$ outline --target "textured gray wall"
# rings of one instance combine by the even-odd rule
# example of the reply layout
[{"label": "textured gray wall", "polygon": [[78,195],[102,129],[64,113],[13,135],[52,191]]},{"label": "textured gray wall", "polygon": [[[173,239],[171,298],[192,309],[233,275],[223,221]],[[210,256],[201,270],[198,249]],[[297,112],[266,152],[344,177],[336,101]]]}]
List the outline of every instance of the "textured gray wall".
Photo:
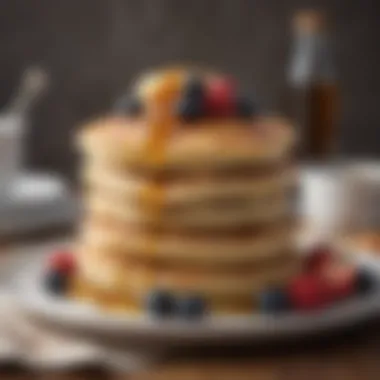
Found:
[{"label": "textured gray wall", "polygon": [[334,21],[334,31],[336,46],[336,59],[341,89],[341,106],[342,110],[340,144],[342,151],[351,154],[380,154],[380,135],[378,122],[380,91],[380,49],[379,38],[380,5],[378,0],[329,0],[322,1],[278,0],[39,0],[0,0],[0,104],[4,104],[21,71],[28,63],[41,62],[50,70],[53,80],[52,87],[34,110],[27,146],[27,160],[30,165],[57,169],[68,174],[74,173],[75,156],[71,143],[72,132],[84,120],[105,111],[133,76],[145,68],[172,61],[201,63],[227,70],[238,77],[244,87],[255,88],[264,105],[274,109],[279,102],[283,86],[284,68],[289,42],[288,22],[293,11],[300,7],[314,5],[327,9]]}]

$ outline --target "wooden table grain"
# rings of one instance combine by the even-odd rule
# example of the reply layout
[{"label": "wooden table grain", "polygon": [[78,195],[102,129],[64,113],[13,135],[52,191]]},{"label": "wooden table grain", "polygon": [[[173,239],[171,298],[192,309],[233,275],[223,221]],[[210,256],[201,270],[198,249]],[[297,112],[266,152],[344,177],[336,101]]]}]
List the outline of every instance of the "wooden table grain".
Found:
[{"label": "wooden table grain", "polygon": [[103,380],[234,380],[366,380],[380,380],[380,318],[358,326],[354,326],[348,330],[336,332],[327,336],[317,336],[311,337],[306,340],[265,345],[252,343],[248,345],[201,347],[188,348],[180,350],[163,362],[134,374],[125,374],[109,371],[99,366],[95,366],[68,371],[32,371],[14,364],[0,364],[0,380],[82,380],[86,379]]}]

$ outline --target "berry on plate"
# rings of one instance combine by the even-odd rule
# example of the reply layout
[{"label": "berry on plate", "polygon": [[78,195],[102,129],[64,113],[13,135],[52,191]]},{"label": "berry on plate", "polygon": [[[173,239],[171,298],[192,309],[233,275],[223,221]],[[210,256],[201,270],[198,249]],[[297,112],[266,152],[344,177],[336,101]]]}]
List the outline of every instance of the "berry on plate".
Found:
[{"label": "berry on plate", "polygon": [[69,276],[67,276],[67,274],[56,269],[50,269],[46,274],[44,279],[46,288],[51,294],[59,296],[65,294],[67,290],[69,283]]},{"label": "berry on plate", "polygon": [[340,262],[336,262],[326,266],[321,275],[322,280],[325,281],[328,291],[328,293],[332,302],[347,298],[354,293],[355,287],[356,272],[356,268],[352,265],[348,265]]},{"label": "berry on plate", "polygon": [[290,309],[290,301],[288,295],[284,289],[278,288],[270,288],[265,290],[260,294],[259,299],[260,308],[263,312],[272,313],[274,314],[284,312]]},{"label": "berry on plate", "polygon": [[363,268],[359,268],[356,274],[355,283],[354,287],[356,292],[361,295],[370,293],[373,290],[377,287],[377,283],[372,274],[367,270]]},{"label": "berry on plate", "polygon": [[322,244],[312,248],[306,259],[305,268],[307,272],[319,272],[323,270],[326,266],[330,264],[333,259],[333,254],[331,249],[328,245]]},{"label": "berry on plate", "polygon": [[204,299],[200,296],[195,294],[193,295],[188,295],[179,299],[177,305],[177,311],[179,316],[189,320],[202,318],[206,311],[206,307]]},{"label": "berry on plate", "polygon": [[173,315],[175,311],[175,304],[176,304],[174,296],[168,292],[163,290],[152,290],[148,295],[146,302],[146,306],[149,313],[154,316],[159,317],[167,317]]},{"label": "berry on plate", "polygon": [[58,271],[61,273],[70,274],[74,272],[76,265],[73,255],[70,252],[66,251],[58,251],[49,257],[48,265],[48,269]]},{"label": "berry on plate", "polygon": [[289,291],[289,296],[292,307],[296,310],[306,311],[310,311],[320,309],[327,305],[330,301],[329,292],[325,282],[318,276],[313,275],[309,274],[303,274],[294,279],[290,284],[288,291]]}]

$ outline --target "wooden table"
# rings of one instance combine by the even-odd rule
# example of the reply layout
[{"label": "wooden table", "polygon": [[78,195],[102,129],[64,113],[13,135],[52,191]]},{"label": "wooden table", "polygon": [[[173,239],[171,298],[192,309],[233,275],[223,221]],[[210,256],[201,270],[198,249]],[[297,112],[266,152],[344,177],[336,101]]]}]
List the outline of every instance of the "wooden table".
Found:
[{"label": "wooden table", "polygon": [[156,379],[169,380],[173,379],[184,380],[190,379],[199,380],[246,380],[341,380],[380,380],[380,320],[371,320],[365,325],[354,327],[348,331],[337,332],[330,336],[314,337],[303,341],[266,346],[260,345],[225,347],[199,347],[183,350],[165,361],[143,372],[130,375],[117,374],[108,372],[100,367],[82,368],[71,372],[35,373],[27,370],[17,365],[6,365],[0,366],[0,380],[41,380],[118,379]]},{"label": "wooden table", "polygon": [[380,379],[380,322],[371,322],[367,325],[344,334],[340,334],[327,338],[310,340],[306,342],[276,347],[236,347],[231,349],[211,348],[196,349],[171,359],[144,372],[131,375],[116,374],[110,373],[101,368],[85,368],[66,373],[62,372],[48,373],[32,373],[16,366],[0,368],[0,380],[42,380],[117,379],[156,379],[169,380],[173,379],[184,380],[190,379],[199,380],[256,380],[376,380]]}]

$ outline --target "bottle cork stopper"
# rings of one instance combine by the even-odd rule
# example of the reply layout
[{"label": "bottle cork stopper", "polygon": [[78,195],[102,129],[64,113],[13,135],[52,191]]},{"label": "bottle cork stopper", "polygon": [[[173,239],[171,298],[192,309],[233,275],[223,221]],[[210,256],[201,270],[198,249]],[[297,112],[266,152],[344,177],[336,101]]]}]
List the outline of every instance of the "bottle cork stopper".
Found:
[{"label": "bottle cork stopper", "polygon": [[301,10],[295,13],[293,20],[293,26],[295,30],[300,31],[313,32],[318,31],[324,28],[326,24],[326,14],[318,10],[312,9],[308,9],[306,10]]}]

